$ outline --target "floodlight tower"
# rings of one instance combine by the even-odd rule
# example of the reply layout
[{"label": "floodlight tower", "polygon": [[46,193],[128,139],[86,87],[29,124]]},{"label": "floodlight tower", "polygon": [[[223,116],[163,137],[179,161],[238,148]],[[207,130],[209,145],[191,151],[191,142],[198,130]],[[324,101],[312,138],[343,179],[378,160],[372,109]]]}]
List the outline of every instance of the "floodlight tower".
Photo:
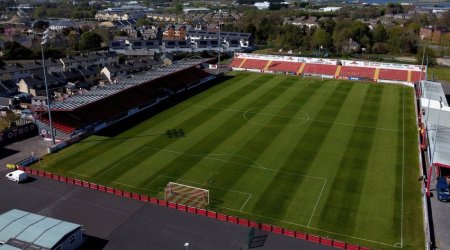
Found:
[{"label": "floodlight tower", "polygon": [[51,133],[52,141],[53,146],[55,143],[55,137],[52,120],[50,105],[50,97],[47,80],[47,75],[45,63],[44,50],[44,45],[47,44],[49,36],[49,29],[47,28],[43,33],[42,42],[41,40],[40,46],[41,44],[42,63],[43,67],[44,83],[46,92],[47,104],[47,110],[49,118],[49,124]]}]

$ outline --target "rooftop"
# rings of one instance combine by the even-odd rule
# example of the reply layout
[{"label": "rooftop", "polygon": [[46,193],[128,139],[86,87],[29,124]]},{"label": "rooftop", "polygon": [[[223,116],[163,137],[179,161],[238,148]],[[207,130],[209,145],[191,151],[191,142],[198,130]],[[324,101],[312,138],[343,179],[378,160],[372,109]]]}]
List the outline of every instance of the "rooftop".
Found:
[{"label": "rooftop", "polygon": [[2,245],[0,249],[22,249],[11,246],[8,242],[20,242],[30,244],[38,249],[41,248],[46,248],[51,249],[66,235],[81,227],[80,225],[31,213],[16,209],[14,209],[0,215],[0,241],[7,243]]},{"label": "rooftop", "polygon": [[184,60],[176,62],[174,64],[164,67],[153,69],[132,75],[120,80],[116,83],[99,88],[94,89],[82,95],[73,96],[61,101],[55,101],[51,103],[51,109],[55,111],[69,111],[74,110],[103,99],[125,90],[154,80],[189,68],[208,61],[211,59],[192,59],[188,60]]}]

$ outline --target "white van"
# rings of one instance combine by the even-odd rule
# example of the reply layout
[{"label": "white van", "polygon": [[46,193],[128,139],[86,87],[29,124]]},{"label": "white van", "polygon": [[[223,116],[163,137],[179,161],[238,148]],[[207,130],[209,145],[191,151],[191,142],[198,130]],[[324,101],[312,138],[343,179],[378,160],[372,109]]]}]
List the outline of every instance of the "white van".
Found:
[{"label": "white van", "polygon": [[17,183],[25,181],[28,177],[28,176],[24,171],[20,170],[16,170],[16,171],[11,172],[7,174],[6,173],[6,178]]}]

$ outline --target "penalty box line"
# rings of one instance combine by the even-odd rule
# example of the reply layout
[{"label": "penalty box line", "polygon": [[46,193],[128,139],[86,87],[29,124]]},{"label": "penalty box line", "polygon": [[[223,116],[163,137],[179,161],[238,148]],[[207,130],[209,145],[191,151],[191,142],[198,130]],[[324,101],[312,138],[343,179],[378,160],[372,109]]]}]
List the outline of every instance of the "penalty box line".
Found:
[{"label": "penalty box line", "polygon": [[165,175],[159,175],[159,176],[155,178],[155,179],[145,186],[145,189],[149,190],[148,187],[150,186],[162,177],[167,179],[195,184],[197,185],[209,187],[224,190],[230,192],[241,194],[247,196],[246,200],[245,201],[241,207],[239,211],[242,211],[247,203],[250,199],[252,196],[252,194],[250,193],[239,191],[231,189],[224,188],[216,186],[214,186],[206,184],[206,185],[201,183],[173,177]]}]

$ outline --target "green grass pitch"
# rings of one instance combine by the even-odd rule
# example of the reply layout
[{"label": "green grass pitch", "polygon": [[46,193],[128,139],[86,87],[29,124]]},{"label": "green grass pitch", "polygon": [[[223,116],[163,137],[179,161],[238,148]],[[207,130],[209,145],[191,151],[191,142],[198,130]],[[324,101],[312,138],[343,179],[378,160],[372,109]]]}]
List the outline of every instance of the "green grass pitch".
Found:
[{"label": "green grass pitch", "polygon": [[[207,208],[228,214],[380,249],[404,247],[412,249],[424,247],[419,183],[417,179],[419,172],[417,153],[418,149],[413,90],[405,86],[334,80],[322,80],[292,76],[231,72],[228,80],[165,111],[112,138],[96,135],[59,152],[45,157],[39,166],[49,171],[130,191],[162,198],[164,186],[170,181],[210,189],[211,203]],[[165,132],[172,129],[183,129],[186,137],[170,138]]]}]

